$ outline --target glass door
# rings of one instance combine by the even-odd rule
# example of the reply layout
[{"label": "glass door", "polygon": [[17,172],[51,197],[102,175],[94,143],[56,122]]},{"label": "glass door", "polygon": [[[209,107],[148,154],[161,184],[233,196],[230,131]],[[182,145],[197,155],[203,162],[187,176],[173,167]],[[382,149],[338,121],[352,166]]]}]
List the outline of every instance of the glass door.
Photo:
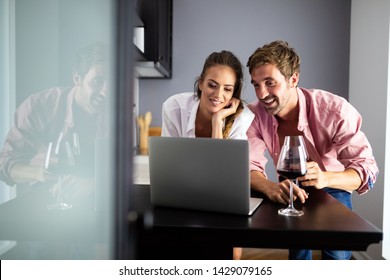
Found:
[{"label": "glass door", "polygon": [[[0,157],[0,191],[9,188],[16,191],[15,198],[7,197],[0,205],[0,240],[14,245],[0,252],[1,259],[120,259],[132,257],[131,235],[126,218],[131,208],[130,202],[131,166],[132,144],[131,129],[132,107],[127,108],[132,102],[132,71],[132,30],[131,26],[133,7],[133,1],[115,0],[1,0],[1,11],[7,16],[8,32],[1,32],[2,59],[10,43],[14,45],[13,60],[7,59],[8,66],[2,69],[2,85],[9,85],[4,90],[9,113],[10,118],[2,118],[3,139]],[[47,207],[53,205],[67,205],[67,207]]]}]

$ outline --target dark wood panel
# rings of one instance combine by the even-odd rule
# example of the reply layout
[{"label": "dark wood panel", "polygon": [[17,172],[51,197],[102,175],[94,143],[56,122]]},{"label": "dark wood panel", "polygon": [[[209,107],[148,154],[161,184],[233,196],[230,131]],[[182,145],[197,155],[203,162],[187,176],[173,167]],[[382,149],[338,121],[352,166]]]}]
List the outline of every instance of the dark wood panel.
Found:
[{"label": "dark wood panel", "polygon": [[[145,186],[134,186],[136,209],[143,214],[144,226],[141,230],[142,236],[140,246],[141,250],[144,243],[148,243],[152,247],[166,249],[168,243],[172,252],[177,249],[178,259],[195,256],[186,256],[185,252],[189,249],[187,244],[193,244],[194,249],[199,248],[205,244],[213,245],[217,248],[231,247],[264,248],[274,248],[285,249],[289,248],[349,250],[364,251],[370,244],[379,243],[382,239],[382,232],[377,228],[347,208],[324,191],[314,190],[309,191],[310,198],[305,205],[297,204],[297,208],[301,208],[305,213],[302,217],[287,217],[278,215],[277,210],[286,206],[265,200],[257,211],[251,217],[163,207],[154,207],[150,204],[149,187]],[[224,255],[222,249],[220,258],[230,259],[232,254]],[[147,250],[143,252],[144,259],[148,253],[153,259],[153,252]],[[180,248],[187,248],[181,252]]]}]

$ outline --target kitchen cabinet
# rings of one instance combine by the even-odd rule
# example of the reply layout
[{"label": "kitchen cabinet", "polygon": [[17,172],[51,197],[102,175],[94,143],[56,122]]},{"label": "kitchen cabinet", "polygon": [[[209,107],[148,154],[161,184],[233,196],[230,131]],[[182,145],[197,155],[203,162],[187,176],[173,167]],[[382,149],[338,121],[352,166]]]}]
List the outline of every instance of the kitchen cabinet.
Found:
[{"label": "kitchen cabinet", "polygon": [[136,72],[139,78],[171,78],[172,72],[172,0],[138,0],[136,4],[136,9],[141,23],[135,28],[140,28],[143,39],[143,49],[136,47]]}]

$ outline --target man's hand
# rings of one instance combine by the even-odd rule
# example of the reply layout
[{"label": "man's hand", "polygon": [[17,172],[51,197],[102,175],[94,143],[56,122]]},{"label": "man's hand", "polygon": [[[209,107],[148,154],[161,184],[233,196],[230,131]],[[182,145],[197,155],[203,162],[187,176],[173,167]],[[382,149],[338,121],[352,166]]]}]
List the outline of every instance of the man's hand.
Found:
[{"label": "man's hand", "polygon": [[[263,193],[272,201],[285,204],[289,204],[290,184],[289,180],[285,180],[279,183],[276,183],[266,179],[264,175],[259,171],[251,171],[251,187],[255,190]],[[293,188],[294,200],[299,199],[303,204],[308,198],[308,194],[302,189],[298,186],[292,183]]]},{"label": "man's hand", "polygon": [[328,178],[325,174],[320,168],[318,164],[318,163],[311,161],[306,164],[307,171],[305,175],[297,178],[301,185],[306,187],[309,186],[315,187],[317,189],[321,189],[326,187],[329,186]]},{"label": "man's hand", "polygon": [[311,186],[317,189],[322,189],[328,187],[339,189],[347,191],[352,191],[357,190],[362,183],[359,173],[355,170],[351,168],[348,168],[343,171],[336,172],[326,171],[322,171],[319,166],[316,162],[307,162],[307,173],[303,176],[297,178],[301,185],[306,187]]},{"label": "man's hand", "polygon": [[[92,178],[80,178],[75,176],[69,175],[65,175],[67,176],[62,176],[61,183],[61,190],[63,193],[64,197],[74,198],[76,197],[81,198],[86,197],[92,194],[95,186],[95,180]],[[54,196],[58,196],[59,186],[59,182],[58,182],[52,186],[49,191]]]},{"label": "man's hand", "polygon": [[[280,190],[284,193],[277,196],[276,195],[277,201],[282,203],[287,204],[289,203],[290,193],[290,182],[289,180],[285,180],[279,183],[279,186]],[[300,199],[301,203],[305,203],[306,199],[308,199],[308,195],[305,190],[301,189],[301,188],[291,181],[291,182],[293,189],[293,200]]]},{"label": "man's hand", "polygon": [[56,179],[56,177],[50,172],[44,168],[40,166],[33,166],[21,163],[16,163],[16,164],[12,166],[10,173],[11,178],[16,182],[14,183],[24,183],[39,182],[44,183],[52,181]]}]

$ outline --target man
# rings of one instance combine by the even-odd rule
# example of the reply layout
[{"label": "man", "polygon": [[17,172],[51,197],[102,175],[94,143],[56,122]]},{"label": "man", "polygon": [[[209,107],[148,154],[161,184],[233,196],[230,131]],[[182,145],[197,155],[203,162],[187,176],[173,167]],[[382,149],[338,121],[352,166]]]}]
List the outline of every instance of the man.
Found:
[{"label": "man", "polygon": [[[351,194],[354,190],[360,194],[365,193],[373,187],[378,173],[378,168],[369,143],[365,135],[361,130],[362,119],[356,109],[344,99],[326,91],[315,89],[310,90],[298,87],[300,71],[300,59],[293,48],[290,48],[287,42],[275,41],[258,49],[250,56],[247,64],[258,100],[248,106],[255,113],[255,118],[247,132],[250,148],[251,170],[251,184],[252,188],[265,194],[270,200],[281,203],[288,203],[289,197],[289,184],[287,180],[280,182],[274,182],[266,178],[265,169],[266,160],[264,153],[267,148],[276,166],[285,135],[303,135],[308,152],[307,173],[298,179],[301,186],[323,189],[348,207],[352,209]],[[323,259],[349,259],[352,253],[348,251],[330,251],[322,250]],[[311,250],[290,250],[289,259],[311,259]],[[308,197],[305,190],[294,184],[294,197],[304,203]]]},{"label": "man", "polygon": [[74,59],[73,79],[74,85],[66,88],[56,87],[29,96],[19,107],[15,112],[14,125],[8,133],[3,149],[0,154],[0,179],[11,186],[18,185],[18,192],[24,192],[30,190],[32,186],[48,184],[55,193],[56,188],[52,187],[56,176],[44,165],[49,143],[55,146],[65,142],[77,144],[78,153],[73,155],[75,163],[73,167],[59,171],[63,176],[62,185],[66,188],[73,188],[72,193],[90,192],[94,182],[94,141],[97,135],[101,133],[102,116],[107,90],[104,69],[104,58],[105,46],[100,43],[94,43],[79,51]]}]

